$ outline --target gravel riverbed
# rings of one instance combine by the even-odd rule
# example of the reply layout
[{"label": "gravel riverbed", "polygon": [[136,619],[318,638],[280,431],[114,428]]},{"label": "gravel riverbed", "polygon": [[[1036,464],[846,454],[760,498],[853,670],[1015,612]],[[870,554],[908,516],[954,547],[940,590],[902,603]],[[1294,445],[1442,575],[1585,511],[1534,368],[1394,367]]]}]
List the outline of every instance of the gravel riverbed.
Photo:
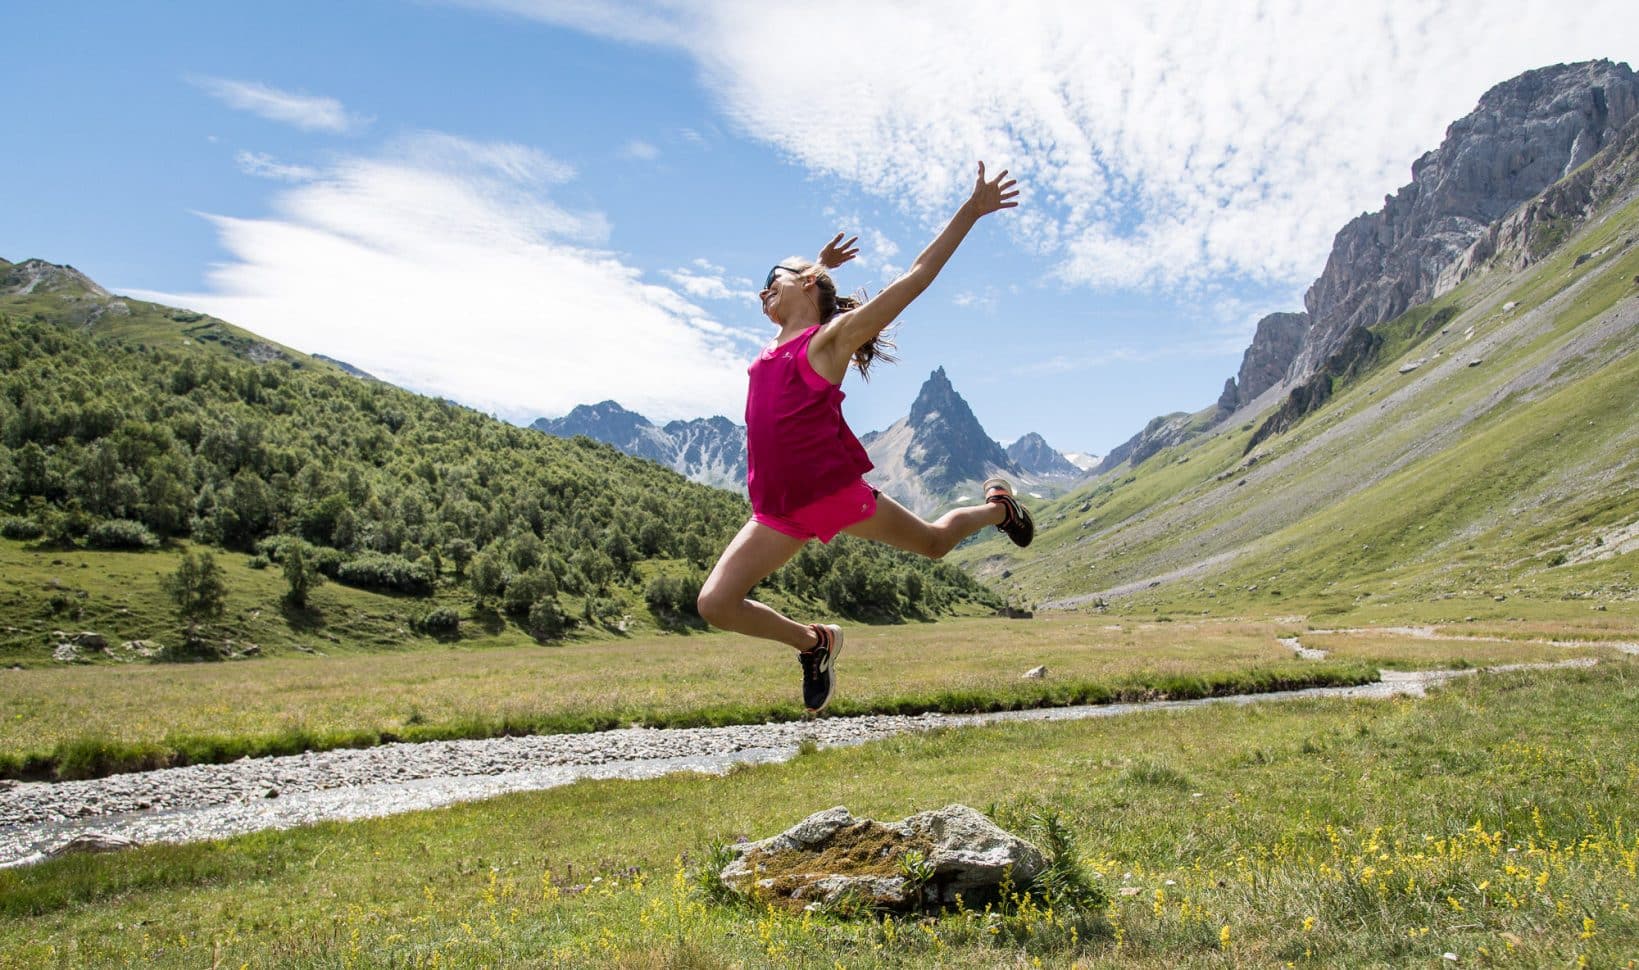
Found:
[{"label": "gravel riverbed", "polygon": [[[1382,682],[1348,688],[1323,688],[1207,699],[1057,708],[988,714],[836,717],[786,723],[691,729],[625,729],[597,733],[395,744],[166,769],[80,781],[17,784],[0,791],[0,868],[39,862],[75,838],[90,833],[112,835],[138,843],[195,841],[324,821],[372,817],[572,783],[584,779],[645,779],[681,771],[722,773],[734,764],[783,761],[808,740],[822,747],[857,744],[908,732],[1029,720],[1065,720],[1222,703],[1269,702],[1302,697],[1385,697],[1403,693],[1420,696],[1427,685],[1475,671],[1384,672]],[[1574,661],[1558,664],[1514,665],[1542,668],[1593,662]]]}]

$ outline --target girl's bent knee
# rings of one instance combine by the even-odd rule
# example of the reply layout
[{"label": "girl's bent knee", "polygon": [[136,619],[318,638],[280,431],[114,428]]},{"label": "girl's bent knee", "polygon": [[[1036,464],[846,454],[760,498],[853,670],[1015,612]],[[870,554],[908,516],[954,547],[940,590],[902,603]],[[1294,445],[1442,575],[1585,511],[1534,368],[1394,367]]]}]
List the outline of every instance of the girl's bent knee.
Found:
[{"label": "girl's bent knee", "polygon": [[696,604],[698,615],[709,624],[720,627],[724,625],[721,620],[730,614],[737,603],[739,598],[730,598],[714,592],[707,591],[700,594],[697,599]]}]

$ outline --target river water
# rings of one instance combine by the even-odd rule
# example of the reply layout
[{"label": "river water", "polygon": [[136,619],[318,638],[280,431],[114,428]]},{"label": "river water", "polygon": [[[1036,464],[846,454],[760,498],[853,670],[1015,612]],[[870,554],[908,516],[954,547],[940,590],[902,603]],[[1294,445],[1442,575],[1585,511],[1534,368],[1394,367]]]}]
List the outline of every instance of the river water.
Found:
[{"label": "river water", "polygon": [[[585,779],[646,779],[683,771],[721,773],[738,764],[776,762],[791,758],[806,741],[824,747],[857,744],[910,732],[1017,722],[1120,716],[1143,711],[1187,709],[1212,704],[1270,703],[1301,698],[1375,698],[1422,695],[1428,686],[1477,671],[1382,672],[1381,682],[1352,687],[1319,688],[1194,700],[1082,706],[970,715],[824,717],[810,721],[691,729],[625,729],[597,733],[397,744],[182,767],[81,781],[15,784],[0,792],[0,868],[39,862],[79,836],[112,836],[136,843],[197,841],[327,821],[374,817],[568,784]],[[1575,660],[1552,664],[1510,665],[1489,670],[1534,669],[1591,665],[1595,660]]]}]

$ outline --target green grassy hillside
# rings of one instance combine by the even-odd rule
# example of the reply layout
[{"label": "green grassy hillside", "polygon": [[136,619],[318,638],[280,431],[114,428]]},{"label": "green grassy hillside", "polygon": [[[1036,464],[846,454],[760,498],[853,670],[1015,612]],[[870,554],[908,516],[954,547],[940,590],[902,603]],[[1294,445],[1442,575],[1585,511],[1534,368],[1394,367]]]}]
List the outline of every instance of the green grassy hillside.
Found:
[{"label": "green grassy hillside", "polygon": [[958,557],[1024,600],[1069,607],[1099,605],[1148,611],[1338,614],[1384,603],[1434,619],[1530,615],[1526,604],[1586,599],[1590,608],[1634,601],[1639,497],[1639,334],[1639,202],[1632,183],[1572,230],[1559,223],[1560,242],[1544,258],[1537,237],[1523,243],[1538,259],[1521,269],[1521,251],[1503,252],[1452,292],[1373,329],[1380,341],[1368,371],[1335,381],[1325,406],[1249,448],[1270,412],[1243,419],[1158,454],[1134,468],[1121,468],[1038,510],[1038,542],[1022,554],[992,540],[965,548]]},{"label": "green grassy hillside", "polygon": [[[33,261],[0,265],[0,550],[0,660],[49,665],[62,633],[92,630],[110,643],[156,640],[158,658],[261,655],[296,650],[392,649],[464,640],[485,643],[619,636],[638,629],[699,627],[693,601],[705,571],[750,512],[743,499],[587,439],[564,440],[507,424],[453,403],[425,398],[273,345],[211,318],[111,296],[70,268]],[[758,594],[796,610],[887,622],[993,609],[1002,601],[961,571],[860,541],[807,549]],[[229,587],[224,610],[187,642],[162,582],[193,551],[214,553]],[[329,578],[304,598],[289,595],[297,558],[306,574]]]}]

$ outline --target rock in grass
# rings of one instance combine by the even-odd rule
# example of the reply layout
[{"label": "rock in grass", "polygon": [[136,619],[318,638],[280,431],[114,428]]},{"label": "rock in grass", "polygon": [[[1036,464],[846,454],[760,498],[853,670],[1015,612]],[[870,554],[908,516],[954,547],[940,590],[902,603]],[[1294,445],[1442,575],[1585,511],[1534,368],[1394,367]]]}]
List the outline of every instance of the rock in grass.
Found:
[{"label": "rock in grass", "polygon": [[54,857],[72,854],[99,853],[118,851],[139,845],[135,841],[116,835],[94,831],[85,831],[69,841],[49,851],[47,856]]},{"label": "rock in grass", "polygon": [[1027,670],[1020,679],[1044,679],[1047,675],[1048,669],[1044,664]]},{"label": "rock in grass", "polygon": [[127,653],[147,658],[152,657],[163,651],[163,647],[156,642],[147,640],[131,640],[121,644],[119,649]]},{"label": "rock in grass", "polygon": [[1005,878],[1023,887],[1044,870],[1048,862],[1039,848],[996,826],[982,814],[966,806],[955,804],[890,823],[855,818],[842,805],[814,814],[778,836],[740,846],[720,876],[725,885],[745,895],[766,899],[795,910],[857,904],[870,909],[900,909],[954,903],[958,894],[971,903],[995,892]]}]

